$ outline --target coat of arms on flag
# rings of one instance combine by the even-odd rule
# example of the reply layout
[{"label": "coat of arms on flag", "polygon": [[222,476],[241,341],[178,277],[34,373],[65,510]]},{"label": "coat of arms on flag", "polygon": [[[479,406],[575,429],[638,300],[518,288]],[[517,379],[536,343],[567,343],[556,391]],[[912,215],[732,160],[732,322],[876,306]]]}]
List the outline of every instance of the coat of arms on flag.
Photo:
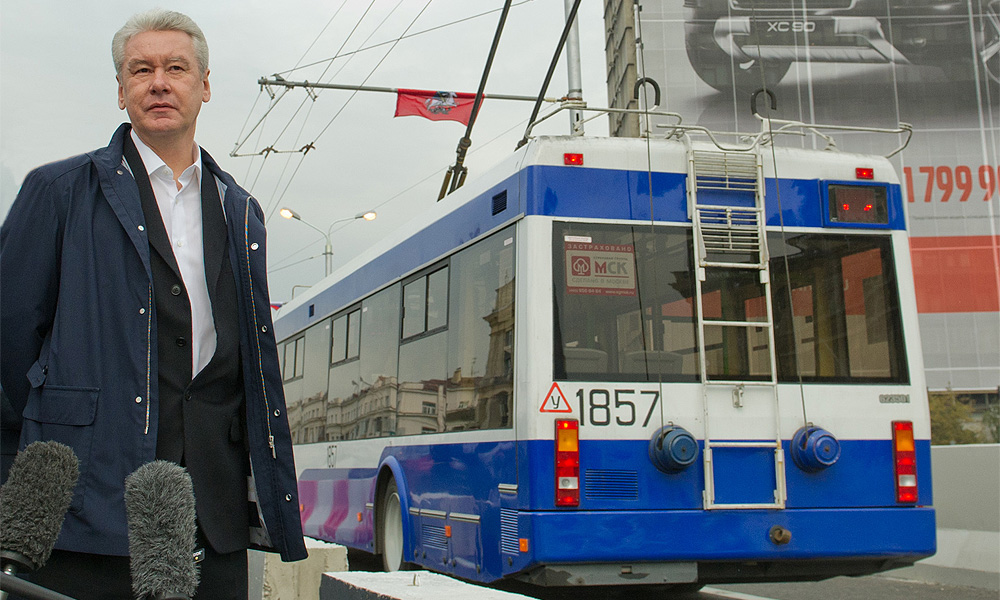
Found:
[{"label": "coat of arms on flag", "polygon": [[442,91],[412,90],[398,89],[395,116],[419,116],[432,120],[452,120],[468,125],[475,99],[475,94]]}]

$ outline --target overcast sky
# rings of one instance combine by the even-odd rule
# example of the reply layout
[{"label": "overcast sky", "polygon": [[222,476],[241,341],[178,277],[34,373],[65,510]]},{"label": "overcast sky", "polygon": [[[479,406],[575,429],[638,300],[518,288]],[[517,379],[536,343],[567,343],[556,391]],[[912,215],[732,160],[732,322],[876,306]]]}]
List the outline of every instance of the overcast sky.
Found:
[{"label": "overcast sky", "polygon": [[[156,6],[185,12],[199,24],[209,39],[212,99],[201,111],[196,140],[261,201],[268,213],[270,282],[272,300],[288,300],[294,285],[313,285],[323,276],[323,236],[300,223],[279,218],[276,208],[289,205],[320,229],[366,209],[377,208],[378,220],[337,225],[333,243],[335,268],[434,202],[445,170],[455,159],[455,148],[466,127],[456,122],[434,122],[416,117],[393,118],[395,95],[389,94],[323,91],[312,101],[301,88],[287,92],[253,134],[271,99],[256,84],[259,77],[280,72],[287,79],[374,86],[476,92],[500,12],[494,13],[339,59],[290,72],[292,68],[410,35],[501,7],[501,0],[376,0],[369,10],[370,0],[200,1],[153,2],[139,0],[0,2],[0,216],[7,212],[26,173],[38,165],[105,145],[126,114],[117,108],[115,75],[110,56],[110,39],[130,14]],[[531,0],[512,7],[486,92],[536,96],[565,19],[563,0]],[[473,178],[513,150],[532,108],[530,103],[486,100],[473,133],[473,150],[466,162]],[[583,0],[579,14],[585,98],[592,106],[607,106],[601,0]],[[305,159],[299,154],[271,154],[267,159],[229,156],[244,138],[240,153],[255,153],[270,145],[282,151],[316,143]],[[558,97],[567,93],[566,69],[561,63],[546,95]],[[566,133],[568,118],[559,115],[540,132]],[[589,124],[588,133],[607,134],[605,118]]]}]

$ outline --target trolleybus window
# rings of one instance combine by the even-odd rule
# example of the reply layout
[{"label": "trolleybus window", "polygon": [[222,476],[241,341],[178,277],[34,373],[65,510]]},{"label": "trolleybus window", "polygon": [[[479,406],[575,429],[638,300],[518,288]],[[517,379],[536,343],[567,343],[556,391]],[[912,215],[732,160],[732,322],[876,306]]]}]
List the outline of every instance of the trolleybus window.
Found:
[{"label": "trolleybus window", "polygon": [[[411,285],[418,284],[412,305],[416,306],[421,282],[426,280],[426,333],[402,340],[399,353],[400,434],[424,433],[510,427],[513,396],[514,261],[513,228],[508,228],[453,255],[447,267],[408,283],[403,289],[406,296]],[[406,327],[407,314],[404,318],[404,333],[415,329]]]},{"label": "trolleybus window", "polygon": [[454,255],[451,260],[448,357],[448,402],[445,426],[447,431],[512,427],[514,310],[514,228],[508,228]]},{"label": "trolleybus window", "polygon": [[[512,426],[514,299],[514,230],[512,226],[458,252],[434,269],[403,283],[395,283],[334,316],[308,328],[305,335],[284,343],[285,378],[304,368],[305,379],[285,386],[293,441],[305,443]],[[319,357],[304,363],[303,354]]]},{"label": "trolleybus window", "polygon": [[[557,222],[553,224],[554,308],[554,378],[571,380],[696,381],[699,376],[695,288],[691,231],[683,228]],[[783,244],[779,233],[768,234],[779,380],[808,381],[908,382],[889,236],[816,233],[787,234]],[[702,287],[702,309],[705,320],[706,369],[712,378],[769,379],[771,370],[767,328],[712,326],[711,320],[766,322],[765,292],[756,270],[712,269]],[[792,281],[793,311],[789,309],[785,256]]]},{"label": "trolleybus window", "polygon": [[405,339],[447,326],[448,286],[448,267],[445,266],[429,274],[421,276],[404,284],[403,289],[404,306],[403,311],[402,337]]},{"label": "trolleybus window", "polygon": [[335,363],[359,357],[360,331],[360,309],[356,309],[346,313],[342,314],[333,320],[331,363]]},{"label": "trolleybus window", "polygon": [[[773,233],[767,237],[772,260],[771,272],[775,284],[772,291],[776,320],[776,348],[778,352],[779,379],[795,382],[800,374],[804,381],[846,381],[907,383],[909,379],[905,357],[897,285],[894,273],[891,241],[888,236],[835,234],[786,234],[784,244],[780,235]],[[784,269],[784,256],[787,260],[791,280],[791,296]]]},{"label": "trolleybus window", "polygon": [[692,246],[690,230],[684,228],[572,223],[553,224],[553,251],[555,304],[555,378],[577,380],[694,381],[698,372],[694,313],[692,307]]},{"label": "trolleybus window", "polygon": [[304,353],[305,341],[303,337],[299,337],[297,340],[287,342],[284,346],[282,366],[283,380],[288,381],[302,377],[304,368]]}]

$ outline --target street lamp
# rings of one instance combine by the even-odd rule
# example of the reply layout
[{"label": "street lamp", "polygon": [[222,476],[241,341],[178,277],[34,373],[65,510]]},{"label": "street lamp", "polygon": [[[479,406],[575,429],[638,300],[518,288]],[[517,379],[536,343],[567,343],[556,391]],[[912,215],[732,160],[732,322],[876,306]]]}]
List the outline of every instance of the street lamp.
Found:
[{"label": "street lamp", "polygon": [[325,264],[325,275],[329,276],[332,270],[332,259],[333,255],[331,237],[333,226],[340,223],[361,219],[368,221],[376,220],[377,214],[375,211],[367,211],[359,213],[355,216],[336,220],[331,223],[325,232],[302,218],[297,212],[287,207],[280,208],[279,214],[284,218],[297,220],[322,234],[324,237],[326,245],[324,250]]}]

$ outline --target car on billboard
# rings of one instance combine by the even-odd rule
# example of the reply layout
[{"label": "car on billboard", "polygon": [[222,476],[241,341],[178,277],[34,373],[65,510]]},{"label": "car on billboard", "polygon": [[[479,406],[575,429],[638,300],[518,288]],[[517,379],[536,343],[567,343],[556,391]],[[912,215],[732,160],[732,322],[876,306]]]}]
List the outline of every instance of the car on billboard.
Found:
[{"label": "car on billboard", "polygon": [[942,68],[952,81],[980,81],[995,89],[1000,80],[1000,0],[799,0],[685,0],[684,5],[688,10],[685,27],[686,47],[691,66],[702,80],[718,90],[755,89],[776,84],[784,77],[793,62],[802,61],[839,63],[892,63],[936,66]]}]

